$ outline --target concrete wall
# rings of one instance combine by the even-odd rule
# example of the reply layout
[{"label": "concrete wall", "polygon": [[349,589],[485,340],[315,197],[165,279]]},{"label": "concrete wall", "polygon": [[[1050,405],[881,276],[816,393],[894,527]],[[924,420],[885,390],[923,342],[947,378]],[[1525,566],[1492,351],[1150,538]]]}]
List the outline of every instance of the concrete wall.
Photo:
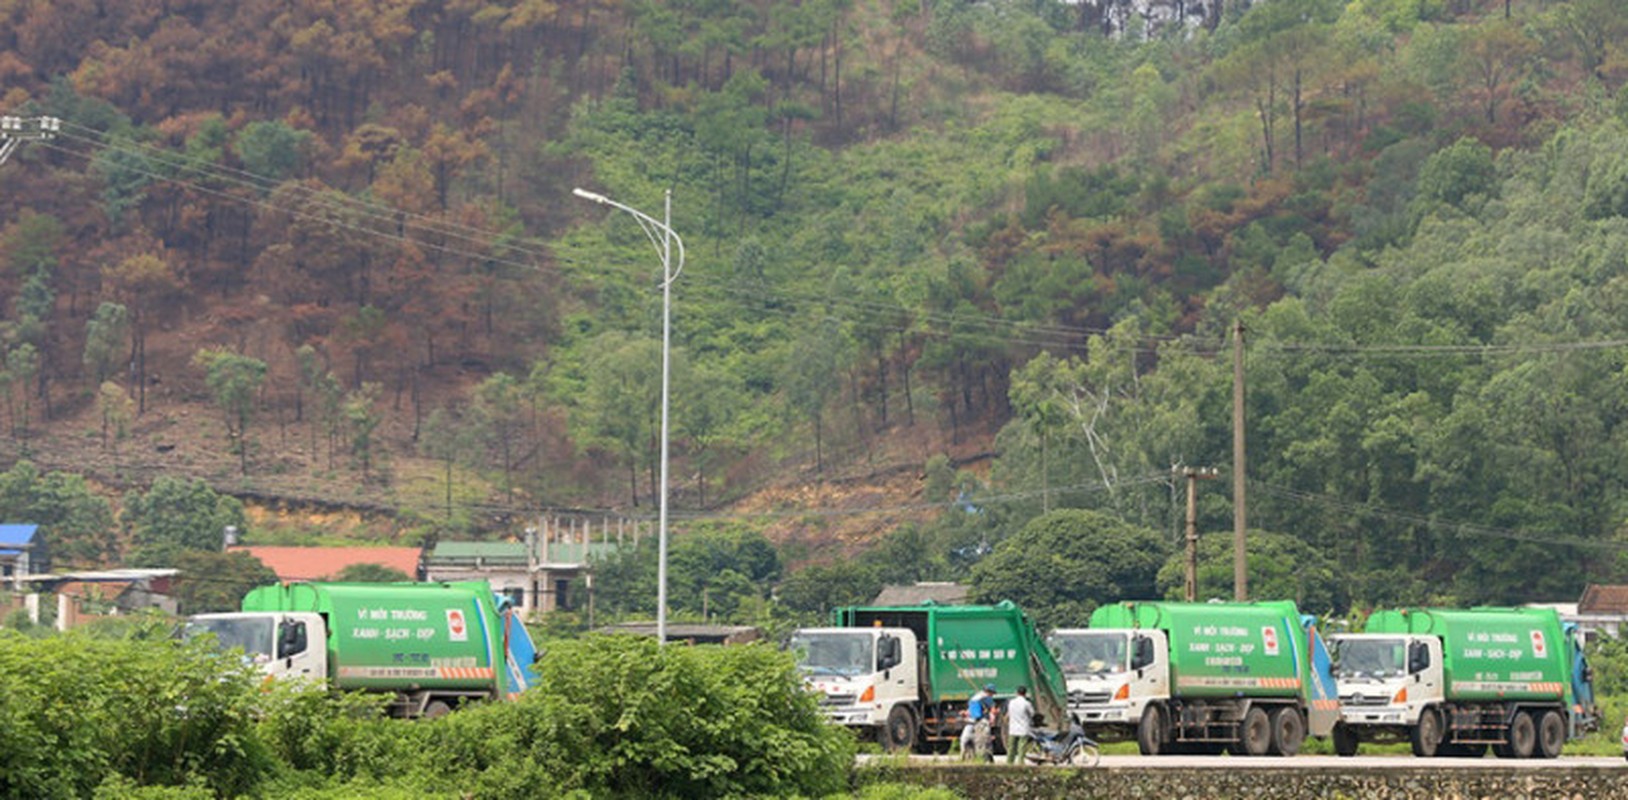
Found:
[{"label": "concrete wall", "polygon": [[1303,800],[1310,797],[1331,800],[1412,800],[1416,798],[1441,798],[1445,800],[1587,800],[1628,797],[1628,768],[1568,767],[1553,764],[1537,767],[1415,768],[1382,769],[1270,768],[1239,769],[1207,767],[1186,769],[1010,767],[967,765],[897,766],[881,765],[860,769],[862,783],[885,781],[949,788],[965,798],[1069,798],[1073,800],[1202,800],[1245,797],[1251,800]]}]

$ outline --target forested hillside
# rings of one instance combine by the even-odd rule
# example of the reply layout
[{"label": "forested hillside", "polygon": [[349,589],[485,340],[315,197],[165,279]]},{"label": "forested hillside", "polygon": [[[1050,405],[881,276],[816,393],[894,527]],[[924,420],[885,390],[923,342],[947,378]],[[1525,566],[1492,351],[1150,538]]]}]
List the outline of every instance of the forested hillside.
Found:
[{"label": "forested hillside", "polygon": [[[474,534],[546,505],[647,512],[657,488],[661,291],[658,253],[630,216],[572,197],[583,186],[660,218],[666,189],[687,260],[674,288],[673,476],[679,515],[715,515],[724,540],[769,527],[802,543],[785,561],[884,548],[789,578],[779,598],[810,611],[894,579],[972,577],[980,591],[1043,609],[1081,609],[1110,596],[1180,590],[1180,575],[1159,574],[1181,518],[1170,466],[1231,464],[1231,328],[1245,324],[1251,528],[1259,530],[1255,587],[1334,609],[1396,601],[1572,600],[1586,581],[1623,578],[1628,443],[1628,17],[1618,0],[1294,0],[1217,4],[810,0],[183,1],[13,0],[0,3],[0,112],[64,120],[56,138],[24,145],[0,170],[0,286],[8,451],[121,488],[163,474],[203,478],[232,493],[358,503],[407,513],[428,534]],[[735,504],[764,488],[877,475],[893,467],[926,476],[912,496],[884,501],[859,541],[821,541],[843,508],[785,503],[752,517]],[[1201,488],[1201,530],[1230,528],[1228,480]],[[1230,595],[1228,554],[1206,539],[1205,592]],[[739,570],[727,593],[763,597],[780,572]],[[1101,565],[1097,540],[1149,556]],[[987,451],[989,468],[957,474],[950,459]]]}]

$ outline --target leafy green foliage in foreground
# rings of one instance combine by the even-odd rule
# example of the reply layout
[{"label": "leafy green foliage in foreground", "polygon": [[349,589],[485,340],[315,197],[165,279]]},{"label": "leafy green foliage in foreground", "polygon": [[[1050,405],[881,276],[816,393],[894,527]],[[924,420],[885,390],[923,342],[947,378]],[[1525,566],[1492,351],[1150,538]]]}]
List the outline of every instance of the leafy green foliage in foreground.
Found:
[{"label": "leafy green foliage in foreground", "polygon": [[440,719],[411,723],[381,718],[379,697],[333,697],[319,689],[266,686],[238,659],[165,639],[102,639],[82,634],[36,639],[0,631],[0,796],[9,797],[534,797],[656,797],[827,796],[847,789],[856,746],[848,732],[825,725],[787,655],[766,646],[660,648],[644,637],[597,637],[553,644],[539,664],[544,686],[511,703],[482,704]]}]

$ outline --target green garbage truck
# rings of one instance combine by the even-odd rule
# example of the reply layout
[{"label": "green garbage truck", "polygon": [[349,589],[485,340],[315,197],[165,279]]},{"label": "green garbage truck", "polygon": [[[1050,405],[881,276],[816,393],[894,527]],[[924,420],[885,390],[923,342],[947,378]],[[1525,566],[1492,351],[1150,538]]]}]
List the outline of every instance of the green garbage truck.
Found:
[{"label": "green garbage truck", "polygon": [[378,583],[298,582],[258,587],[244,597],[240,612],[195,615],[187,621],[186,636],[213,635],[222,648],[238,648],[270,678],[317,680],[335,689],[389,693],[394,696],[390,713],[401,717],[438,716],[469,700],[511,698],[535,682],[535,648],[507,597],[495,595],[485,581],[434,583]]},{"label": "green garbage truck", "polygon": [[1069,709],[1087,733],[1103,741],[1135,739],[1143,755],[1182,754],[1296,755],[1307,735],[1328,736],[1339,718],[1338,697],[1327,650],[1312,618],[1301,615],[1293,601],[1237,603],[1195,603],[1136,601],[1098,607],[1091,615],[1088,628],[1056,629],[1048,640],[1066,676]]},{"label": "green garbage truck", "polygon": [[789,642],[811,689],[820,695],[822,707],[832,722],[851,727],[894,751],[947,751],[966,723],[962,715],[970,698],[986,685],[994,685],[997,702],[1003,703],[1025,685],[1042,721],[1053,725],[1067,719],[1063,674],[1029,618],[1009,600],[995,605],[961,606],[943,605],[848,607],[834,609],[831,627],[797,629]]},{"label": "green garbage truck", "polygon": [[1408,741],[1417,756],[1480,757],[1490,748],[1501,758],[1558,757],[1565,743],[1598,727],[1590,672],[1576,626],[1563,623],[1554,608],[1479,608],[1466,609],[1406,608],[1375,611],[1368,619],[1363,632],[1333,636],[1342,717],[1333,737],[1339,755],[1354,755],[1363,741]]}]

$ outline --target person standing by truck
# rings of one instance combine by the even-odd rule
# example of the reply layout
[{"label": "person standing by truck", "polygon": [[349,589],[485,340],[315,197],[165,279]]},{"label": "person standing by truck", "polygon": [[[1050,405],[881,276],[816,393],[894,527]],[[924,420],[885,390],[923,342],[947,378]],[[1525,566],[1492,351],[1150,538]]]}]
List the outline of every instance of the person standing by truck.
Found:
[{"label": "person standing by truck", "polygon": [[1016,696],[1008,702],[1006,712],[1008,720],[1007,739],[1007,763],[1025,764],[1024,756],[1031,743],[1031,733],[1035,706],[1027,699],[1027,686],[1017,686]]},{"label": "person standing by truck", "polygon": [[[987,745],[979,745],[979,726],[987,726],[989,716],[994,707],[993,695],[995,686],[988,684],[970,699],[966,710],[967,724],[963,727],[960,741],[963,760],[967,760],[987,755]],[[987,733],[983,738],[987,743]]]}]

